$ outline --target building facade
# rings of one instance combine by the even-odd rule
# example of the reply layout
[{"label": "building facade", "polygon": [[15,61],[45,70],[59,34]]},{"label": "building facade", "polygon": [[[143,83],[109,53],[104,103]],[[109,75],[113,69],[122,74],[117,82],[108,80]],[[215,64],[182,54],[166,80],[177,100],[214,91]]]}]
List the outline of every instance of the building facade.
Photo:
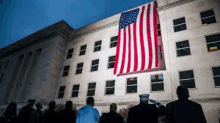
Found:
[{"label": "building facade", "polygon": [[0,101],[2,109],[11,101],[16,101],[20,103],[19,108],[23,105],[27,99],[32,98],[45,104],[54,99],[57,103],[64,103],[70,99],[78,109],[84,105],[88,96],[93,96],[95,100],[95,107],[102,113],[108,112],[111,103],[116,103],[119,109],[131,105],[135,105],[139,103],[139,99],[138,95],[146,93],[150,94],[150,98],[155,99],[166,105],[167,103],[177,99],[176,88],[179,85],[183,85],[189,88],[190,99],[201,104],[208,122],[215,123],[219,122],[220,114],[220,61],[220,4],[220,0],[157,0],[159,18],[160,22],[158,34],[161,35],[163,44],[160,51],[164,60],[165,66],[162,70],[151,71],[117,76],[113,74],[113,70],[116,51],[117,39],[120,13],[76,30],[72,29],[69,25],[62,21],[37,32],[11,45],[0,50],[0,59],[1,63],[0,72],[0,84],[1,92]]}]

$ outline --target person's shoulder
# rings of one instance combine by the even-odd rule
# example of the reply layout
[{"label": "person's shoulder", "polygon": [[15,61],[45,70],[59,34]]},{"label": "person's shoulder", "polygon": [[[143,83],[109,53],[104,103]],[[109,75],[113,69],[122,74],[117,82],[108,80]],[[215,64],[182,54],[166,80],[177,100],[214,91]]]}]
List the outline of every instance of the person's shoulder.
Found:
[{"label": "person's shoulder", "polygon": [[173,101],[167,104],[166,106],[171,106],[176,104],[180,101],[176,100],[174,101]]},{"label": "person's shoulder", "polygon": [[200,107],[201,105],[199,103],[189,100],[187,101],[192,105]]}]

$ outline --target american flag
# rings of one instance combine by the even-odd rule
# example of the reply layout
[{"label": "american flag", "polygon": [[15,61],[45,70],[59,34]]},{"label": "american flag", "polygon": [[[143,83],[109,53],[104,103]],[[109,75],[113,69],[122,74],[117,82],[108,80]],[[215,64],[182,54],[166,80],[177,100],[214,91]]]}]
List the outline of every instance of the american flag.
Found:
[{"label": "american flag", "polygon": [[147,70],[159,67],[158,50],[157,26],[158,22],[157,5],[156,1],[149,3],[130,11],[122,13],[120,19],[119,23],[118,40],[116,50],[116,56],[114,68],[114,74],[126,74],[131,72],[135,72]]}]

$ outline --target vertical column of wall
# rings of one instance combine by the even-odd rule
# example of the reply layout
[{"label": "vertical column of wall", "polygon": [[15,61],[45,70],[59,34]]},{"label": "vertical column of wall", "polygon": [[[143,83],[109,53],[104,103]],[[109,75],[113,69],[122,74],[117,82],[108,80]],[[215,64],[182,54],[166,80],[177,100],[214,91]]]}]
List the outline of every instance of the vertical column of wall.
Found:
[{"label": "vertical column of wall", "polygon": [[[18,94],[17,99],[23,98],[21,96],[21,95],[26,86],[27,82],[26,84],[27,77],[28,79],[28,74],[30,70],[34,57],[35,53],[33,52],[31,52],[27,54],[27,60],[26,58],[27,61],[25,65],[24,63],[24,73],[23,71],[21,78],[22,76],[20,83],[21,81],[21,85],[18,91]],[[23,101],[25,100],[21,100],[19,101]]]},{"label": "vertical column of wall", "polygon": [[18,87],[18,80],[20,76],[23,66],[23,65],[25,62],[26,55],[23,55],[19,57],[22,57],[22,60],[20,64],[19,68],[17,72],[17,74],[14,80],[14,85],[9,98],[10,101],[16,101],[16,99],[14,98],[16,94],[16,92],[15,92]]},{"label": "vertical column of wall", "polygon": [[8,103],[10,98],[10,95],[13,94],[12,91],[14,87],[16,78],[17,78],[19,70],[20,70],[22,62],[24,58],[23,54],[22,56],[19,56],[19,57],[16,64],[12,77],[11,81],[8,85],[7,90],[5,97],[5,103]]},{"label": "vertical column of wall", "polygon": [[42,49],[38,49],[40,50],[36,50],[34,53],[34,57],[32,62],[30,66],[30,68],[28,72],[26,81],[24,85],[24,89],[23,87],[21,95],[20,98],[20,100],[26,100],[29,96],[28,92],[30,93],[32,83],[31,83],[33,78],[33,74],[36,67],[37,67],[36,65],[39,60],[39,57],[41,53]]},{"label": "vertical column of wall", "polygon": [[30,59],[33,53],[31,52],[27,54],[26,53],[25,61],[24,59],[24,64],[23,64],[21,69],[20,74],[18,77],[18,81],[17,79],[16,84],[17,82],[13,97],[14,98],[12,99],[17,101],[19,98],[19,94],[20,90],[22,87],[22,83],[24,79],[25,77],[26,79],[26,72],[28,68]]}]

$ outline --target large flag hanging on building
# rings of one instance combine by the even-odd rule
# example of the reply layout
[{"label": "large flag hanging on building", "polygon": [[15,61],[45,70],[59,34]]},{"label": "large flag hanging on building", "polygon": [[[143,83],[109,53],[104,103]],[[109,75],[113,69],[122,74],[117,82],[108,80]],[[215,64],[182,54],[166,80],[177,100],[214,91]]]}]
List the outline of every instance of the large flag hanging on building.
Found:
[{"label": "large flag hanging on building", "polygon": [[116,56],[114,68],[114,74],[123,74],[151,69],[159,67],[158,50],[157,26],[158,20],[158,16],[156,8],[157,8],[157,4],[156,1],[155,1],[144,5],[136,9],[126,12],[122,13],[120,19],[119,23],[118,40],[116,50]]}]

